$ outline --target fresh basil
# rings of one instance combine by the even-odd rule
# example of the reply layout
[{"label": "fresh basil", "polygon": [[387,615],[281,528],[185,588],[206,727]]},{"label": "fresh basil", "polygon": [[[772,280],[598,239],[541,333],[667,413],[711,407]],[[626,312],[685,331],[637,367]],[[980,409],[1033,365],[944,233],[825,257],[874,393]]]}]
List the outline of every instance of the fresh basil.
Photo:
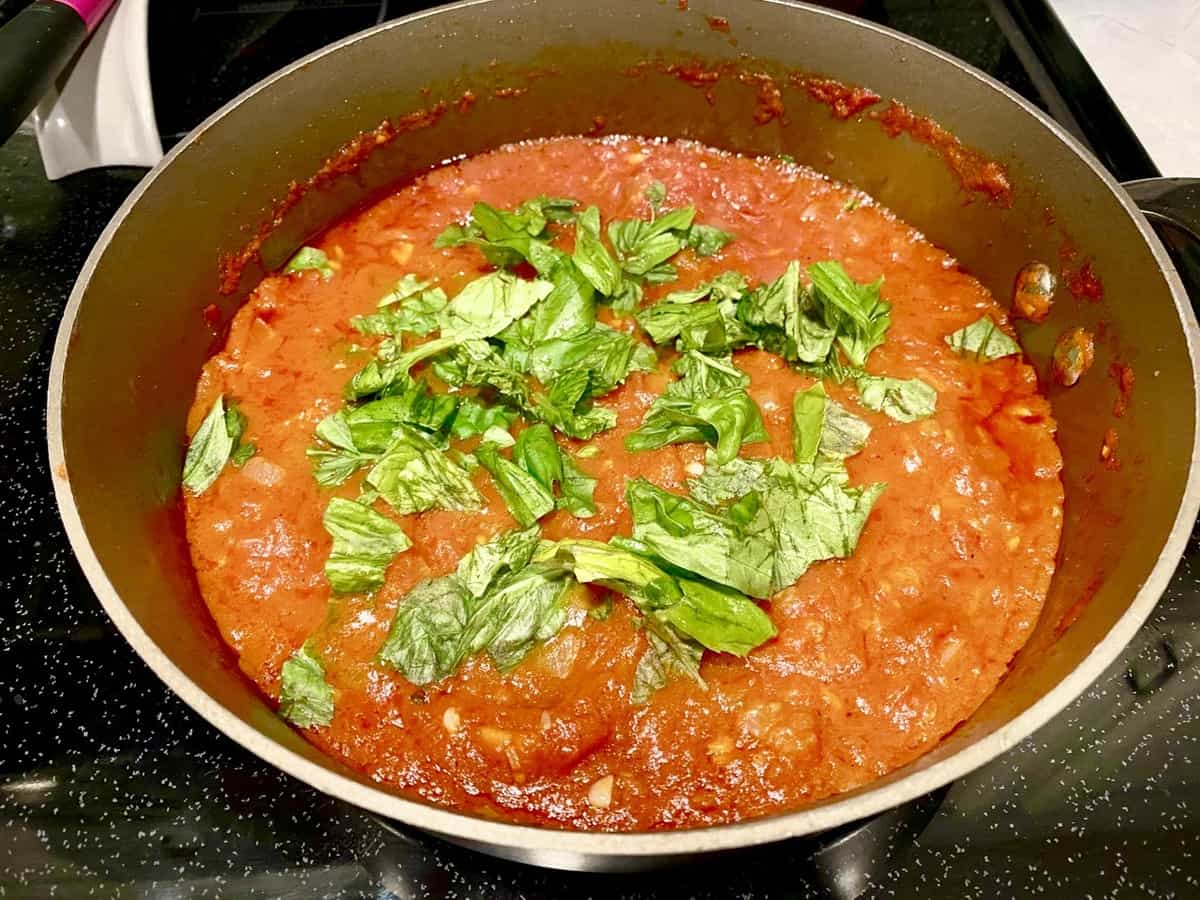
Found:
[{"label": "fresh basil", "polygon": [[548,492],[553,493],[555,485],[560,485],[562,496],[555,504],[560,508],[564,508],[579,519],[593,516],[596,510],[593,498],[596,481],[585,474],[568,454],[561,449],[548,426],[540,424],[528,427],[520,433],[513,448],[513,460],[534,477]]},{"label": "fresh basil", "polygon": [[386,569],[396,555],[409,547],[411,543],[404,531],[397,523],[372,509],[368,505],[335,496],[330,500],[323,517],[323,526],[332,538],[332,548],[325,565],[325,573],[335,593],[365,592],[375,590],[383,585]]},{"label": "fresh basil", "polygon": [[585,540],[565,540],[557,543],[541,555],[565,565],[579,582],[599,584],[628,596],[646,616],[648,627],[651,617],[711,650],[743,656],[775,635],[775,629],[767,615],[752,600],[735,591],[707,584],[692,578],[671,574],[642,554],[626,547]]},{"label": "fresh basil", "polygon": [[543,196],[526,201],[513,211],[503,211],[484,203],[476,203],[472,209],[470,220],[466,225],[453,225],[442,232],[434,242],[434,247],[447,247],[469,244],[477,245],[491,264],[502,267],[515,265],[529,258],[532,246],[546,237],[548,222],[564,223],[571,221],[576,201],[565,198],[552,198]]},{"label": "fresh basil", "polygon": [[740,316],[755,332],[757,345],[792,362],[819,364],[831,357],[838,332],[836,323],[830,321],[812,291],[802,289],[799,264],[793,260],[776,280],[759,286],[744,297],[738,307]]},{"label": "fresh basil", "polygon": [[459,401],[458,407],[450,426],[450,433],[454,438],[465,439],[484,434],[493,428],[509,429],[519,417],[518,413],[511,409],[501,405],[487,405],[472,397],[465,397]]},{"label": "fresh basil", "polygon": [[541,538],[536,528],[508,533],[478,547],[460,562],[457,573],[419,583],[401,602],[385,642],[378,655],[379,661],[402,672],[410,682],[420,685],[439,680],[453,673],[468,656],[485,650],[502,672],[516,666],[533,647],[555,635],[567,620],[562,601],[572,582],[562,566],[529,562]]},{"label": "fresh basil", "polygon": [[582,440],[589,440],[598,433],[616,427],[617,415],[614,410],[592,404],[590,398],[593,393],[591,372],[572,371],[560,374],[552,383],[546,392],[537,394],[533,397],[529,410],[533,415],[568,436]]},{"label": "fresh basil", "polygon": [[333,277],[334,269],[331,265],[325,252],[317,248],[305,246],[299,249],[284,267],[283,271],[288,274],[298,273],[311,270],[319,272],[322,278],[327,280]]},{"label": "fresh basil", "polygon": [[740,273],[731,270],[724,272],[712,279],[699,285],[695,288],[671,292],[661,299],[663,303],[691,303],[709,298],[716,301],[727,300],[737,300],[747,292],[747,278]]},{"label": "fresh basil", "polygon": [[505,358],[543,383],[551,383],[564,372],[586,372],[590,375],[588,395],[601,396],[610,392],[634,371],[652,371],[658,361],[652,349],[629,335],[602,324],[595,324],[586,332],[542,341],[527,349],[506,346]]},{"label": "fresh basil", "polygon": [[573,258],[576,265],[596,290],[607,297],[617,294],[623,277],[620,265],[600,239],[600,214],[597,207],[591,206],[578,215],[576,221],[575,244]]},{"label": "fresh basil", "polygon": [[859,453],[867,443],[871,429],[868,423],[855,416],[827,395],[823,385],[819,382],[807,390],[796,392],[793,399],[793,444],[795,461],[810,464],[820,455],[837,459],[843,459]]},{"label": "fresh basil", "polygon": [[861,403],[869,409],[882,412],[899,422],[912,422],[931,416],[936,410],[937,392],[933,387],[918,378],[902,379],[871,375],[861,375],[856,380]]},{"label": "fresh basil", "polygon": [[490,473],[501,496],[513,517],[523,527],[528,527],[555,508],[555,502],[551,493],[539,480],[516,463],[501,456],[496,445],[484,442],[474,453],[480,464]]},{"label": "fresh basil", "polygon": [[664,344],[673,340],[680,351],[695,350],[712,354],[724,354],[751,341],[754,336],[738,318],[737,304],[731,299],[712,300],[701,302],[674,302],[668,298],[636,313],[636,320],[656,344]]},{"label": "fresh basil", "polygon": [[459,341],[496,335],[526,313],[553,290],[553,283],[541,280],[524,280],[502,269],[468,283],[448,304],[439,315],[441,336]]},{"label": "fresh basil", "polygon": [[881,299],[882,277],[871,284],[856,283],[837,261],[813,263],[807,269],[816,297],[823,304],[826,322],[837,329],[839,345],[853,366],[864,367],[868,354],[883,342],[890,323],[890,305]]},{"label": "fresh basil", "polygon": [[849,487],[845,481],[845,470],[839,463],[834,466],[817,466],[789,465],[779,459],[768,464],[766,489],[762,493],[764,507],[771,522],[776,544],[772,588],[777,591],[792,585],[814,562],[834,558],[843,558],[851,555],[874,504],[885,488],[884,484],[874,484],[863,487]]},{"label": "fresh basil", "polygon": [[223,395],[219,395],[189,442],[181,477],[183,486],[196,495],[203,494],[216,481],[228,462],[241,465],[256,453],[254,445],[240,443],[247,422],[235,403],[226,408]]},{"label": "fresh basil", "polygon": [[527,319],[519,321],[514,327],[522,329],[516,334],[505,332],[500,336],[507,342],[518,337],[521,343],[530,344],[554,338],[572,335],[590,330],[595,321],[595,291],[591,283],[570,256],[547,244],[536,242],[531,246],[530,260],[540,278],[549,281],[553,287],[543,300],[536,305]]},{"label": "fresh basil", "polygon": [[645,276],[684,248],[695,213],[694,207],[688,206],[667,213],[651,221],[637,219],[629,220],[615,220],[609,223],[608,230],[609,238],[624,271],[636,276]]},{"label": "fresh basil", "polygon": [[447,303],[446,293],[440,288],[432,287],[408,273],[398,282],[394,288],[379,301],[380,311],[369,315],[353,317],[350,321],[351,326],[362,334],[372,336],[398,336],[408,333],[425,336],[439,328],[439,317]]},{"label": "fresh basil", "polygon": [[734,236],[713,226],[701,224],[693,224],[687,233],[686,244],[700,257],[713,256],[734,240]]},{"label": "fresh basil", "polygon": [[435,508],[454,510],[477,510],[483,507],[483,500],[472,483],[468,472],[442,452],[417,430],[401,425],[396,428],[394,442],[369,471],[365,479],[367,487],[379,492],[380,496],[400,514],[412,514]]},{"label": "fresh basil", "polygon": [[665,203],[667,195],[667,190],[665,184],[661,181],[653,181],[644,190],[643,195],[650,206],[653,214],[657,216],[662,207]]},{"label": "fresh basil", "polygon": [[990,316],[985,315],[977,320],[945,337],[945,342],[955,351],[964,356],[983,361],[988,361],[1007,356],[1021,354],[1021,349],[1018,343],[1000,328]]},{"label": "fresh basil", "polygon": [[735,458],[723,464],[718,463],[711,448],[706,454],[706,467],[698,477],[688,479],[689,492],[694,499],[713,507],[738,499],[753,491],[763,491],[766,486],[766,460]]},{"label": "fresh basil", "polygon": [[[673,676],[687,676],[704,686],[699,670],[704,647],[697,642],[682,636],[671,627],[648,617],[646,632],[648,646],[640,658],[635,671],[631,694],[632,703],[640,705],[646,703],[654,692],[663,688]],[[651,629],[650,621],[655,621],[657,628]]]},{"label": "fresh basil", "polygon": [[722,510],[706,507],[688,498],[672,494],[642,479],[636,479],[627,484],[626,497],[633,519],[633,538],[642,543],[655,555],[674,565],[754,597],[770,597],[774,550],[770,522],[757,494],[749,493],[732,507]]},{"label": "fresh basil", "polygon": [[334,711],[333,688],[326,682],[323,664],[302,645],[282,666],[279,712],[282,717],[301,728],[326,727],[332,722]]},{"label": "fresh basil", "polygon": [[675,363],[674,368],[683,377],[668,385],[666,392],[655,400],[639,428],[627,437],[625,444],[627,451],[636,452],[683,442],[706,442],[715,446],[721,463],[734,459],[743,444],[768,440],[758,407],[746,391],[750,379],[734,366],[730,357],[714,358],[690,350]]}]

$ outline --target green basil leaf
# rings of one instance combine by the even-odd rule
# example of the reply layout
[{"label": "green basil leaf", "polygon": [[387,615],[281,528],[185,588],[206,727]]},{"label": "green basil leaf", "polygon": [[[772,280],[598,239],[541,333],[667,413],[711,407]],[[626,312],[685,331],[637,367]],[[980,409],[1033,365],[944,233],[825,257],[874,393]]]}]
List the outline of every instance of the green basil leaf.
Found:
[{"label": "green basil leaf", "polygon": [[860,284],[851,279],[840,264],[833,260],[810,265],[807,270],[817,298],[825,307],[826,321],[838,328],[838,343],[852,364],[859,367],[865,366],[868,354],[883,342],[891,321],[890,316],[891,305],[880,299],[882,277],[872,284]]},{"label": "green basil leaf", "polygon": [[398,426],[395,441],[368,473],[365,479],[367,486],[374,490],[400,514],[412,514],[434,508],[453,510],[479,510],[484,503],[465,470],[453,462],[417,431],[403,426]]},{"label": "green basil leaf", "polygon": [[698,642],[682,636],[672,626],[659,622],[653,614],[646,618],[648,647],[639,660],[634,676],[631,697],[632,703],[640,705],[646,703],[654,692],[663,688],[673,676],[690,676],[705,688],[705,683],[698,672],[704,648]]},{"label": "green basil leaf", "polygon": [[[416,428],[431,434],[442,434],[456,413],[459,400],[451,395],[431,393],[424,383],[410,380],[400,393],[388,395],[342,412],[356,449],[363,452],[382,453],[392,445],[399,426]],[[395,383],[389,390],[400,390],[399,383]]]},{"label": "green basil leaf", "polygon": [[398,343],[387,339],[380,345],[378,356],[352,377],[343,390],[344,398],[353,401],[376,395],[398,392],[406,389],[410,381],[409,370],[418,363],[441,354],[456,347],[460,342],[454,338],[441,337],[417,345],[408,351],[400,352]]},{"label": "green basil leaf", "polygon": [[327,280],[333,277],[334,271],[324,251],[316,248],[306,246],[299,249],[284,267],[283,271],[289,274],[298,273],[311,270],[319,272],[323,279]]},{"label": "green basil leaf", "polygon": [[393,289],[379,301],[380,311],[369,315],[353,317],[350,321],[351,326],[362,334],[372,336],[398,336],[409,333],[425,336],[439,328],[439,316],[447,304],[446,292],[439,288],[431,288],[411,275],[405,275]]},{"label": "green basil leaf", "polygon": [[529,409],[535,416],[568,436],[587,441],[598,433],[615,427],[617,420],[616,412],[608,408],[594,405],[590,402],[592,377],[590,372],[573,371],[559,374],[546,393],[535,396]]},{"label": "green basil leaf", "polygon": [[766,487],[766,463],[762,460],[737,457],[724,464],[718,464],[714,452],[710,449],[706,455],[706,466],[701,475],[688,480],[689,491],[693,498],[710,506],[716,506],[742,497],[753,491],[763,491]]},{"label": "green basil leaf", "polygon": [[612,296],[618,292],[622,279],[621,267],[602,242],[600,236],[600,215],[597,207],[591,206],[578,215],[576,222],[576,239],[573,257],[575,264],[597,291],[606,296]]},{"label": "green basil leaf", "polygon": [[675,302],[665,299],[635,314],[637,321],[656,344],[664,344],[674,340],[681,351],[693,349],[712,354],[727,353],[749,342],[754,337],[739,320],[737,304],[728,299],[699,302]]},{"label": "green basil leaf", "polygon": [[[527,341],[531,344],[553,338],[573,335],[590,330],[595,322],[595,299],[593,286],[571,257],[548,244],[533,244],[530,259],[540,277],[549,281],[553,286],[548,295],[533,308],[528,324],[529,333]],[[503,338],[507,341],[510,337],[504,333]],[[517,324],[524,325],[525,319]]]},{"label": "green basil leaf", "polygon": [[633,337],[605,325],[595,324],[588,331],[542,341],[525,351],[509,355],[507,347],[505,357],[544,383],[550,384],[564,372],[585,372],[590,375],[588,396],[601,396],[608,393],[625,380],[633,371],[651,371],[658,362],[652,350]]},{"label": "green basil leaf", "polygon": [[518,572],[529,564],[541,540],[540,530],[536,527],[506,532],[488,542],[478,545],[459,562],[456,572],[457,577],[469,595],[475,598],[481,597],[498,581],[507,575]]},{"label": "green basil leaf", "polygon": [[469,340],[454,348],[452,352],[434,362],[433,367],[434,373],[449,385],[460,388],[468,386],[487,387],[502,395],[519,408],[528,409],[531,404],[527,380],[523,372],[501,356],[490,343],[484,340]]},{"label": "green basil leaf", "polygon": [[446,576],[420,582],[401,600],[387,637],[377,657],[379,661],[399,671],[414,685],[423,685],[445,678],[456,670],[465,657],[464,635],[469,615],[467,591],[457,577]]},{"label": "green basil leaf", "polygon": [[974,322],[946,336],[945,341],[952,349],[964,356],[983,361],[988,361],[1007,356],[1021,354],[1020,345],[999,327],[990,316],[985,315]]},{"label": "green basil leaf", "polygon": [[302,728],[324,727],[331,723],[334,712],[334,700],[332,687],[325,681],[323,664],[302,645],[282,666],[279,711],[280,715],[295,725]]},{"label": "green basil leaf", "polygon": [[538,554],[535,560],[556,561],[568,568],[579,582],[597,584],[628,596],[643,611],[665,608],[682,599],[682,592],[675,578],[641,554],[612,544],[584,539],[561,540]]},{"label": "green basil leaf", "polygon": [[740,317],[757,331],[756,343],[761,347],[782,356],[789,361],[813,364],[822,363],[830,357],[837,334],[837,327],[827,322],[813,295],[801,289],[799,263],[792,261],[780,277],[753,290],[740,301],[738,307]]},{"label": "green basil leaf", "polygon": [[532,648],[557,634],[567,621],[563,599],[572,582],[560,566],[545,564],[536,564],[525,567],[485,594],[473,608],[467,623],[464,642],[467,656],[486,649],[499,671],[508,671],[520,663]]},{"label": "green basil leaf", "polygon": [[194,494],[203,494],[217,479],[228,461],[241,434],[243,421],[231,406],[235,434],[231,432],[229,415],[224,404],[224,395],[218,395],[211,408],[190,440],[182,472],[182,484]]},{"label": "green basil leaf", "polygon": [[439,316],[442,337],[460,340],[489,337],[497,334],[526,313],[553,290],[553,285],[548,281],[520,279],[508,272],[499,270],[470,282],[452,299]]},{"label": "green basil leaf", "polygon": [[561,485],[562,496],[556,505],[567,510],[573,515],[580,518],[590,517],[596,510],[593,498],[596,481],[582,472],[572,458],[560,448],[548,426],[544,424],[529,426],[520,433],[513,450],[513,460],[534,477],[549,492],[553,494],[555,483]]},{"label": "green basil leaf", "polygon": [[325,565],[325,573],[335,593],[368,592],[383,586],[387,567],[395,556],[409,547],[411,543],[404,531],[398,524],[364,504],[337,497],[330,500],[323,517],[323,526],[333,539],[331,552]]},{"label": "green basil leaf", "polygon": [[530,258],[533,247],[542,242],[548,222],[565,223],[573,218],[574,200],[541,196],[524,202],[516,209],[510,212],[500,210],[485,203],[476,203],[472,210],[470,222],[466,225],[452,225],[440,234],[434,243],[434,247],[448,247],[469,243],[478,246],[490,263],[499,267],[512,266]]},{"label": "green basil leaf", "polygon": [[747,280],[745,276],[735,271],[730,270],[722,273],[711,280],[700,284],[694,289],[678,291],[667,294],[660,302],[669,303],[690,303],[709,298],[716,300],[739,300],[747,292]]},{"label": "green basil leaf", "polygon": [[796,392],[793,401],[793,448],[796,462],[811,463],[820,455],[843,460],[860,452],[866,444],[871,430],[870,425],[827,396],[823,385],[819,382],[807,390]]},{"label": "green basil leaf", "polygon": [[886,486],[877,484],[861,487],[848,487],[845,482],[845,470],[839,462],[834,466],[790,466],[779,459],[769,463],[767,477],[768,483],[762,494],[764,506],[771,522],[776,544],[772,587],[776,592],[790,586],[815,562],[832,558],[843,558],[852,554],[872,507]]},{"label": "green basil leaf", "polygon": [[918,378],[902,379],[870,375],[861,375],[856,380],[861,402],[865,407],[882,412],[899,422],[912,422],[931,416],[936,410],[937,392],[933,387]]},{"label": "green basil leaf", "polygon": [[649,204],[653,213],[657,215],[666,200],[667,192],[665,184],[660,181],[653,181],[645,189],[643,193],[645,198]]},{"label": "green basil leaf", "polygon": [[769,617],[759,606],[741,593],[699,581],[680,578],[679,582],[683,595],[681,602],[655,613],[665,622],[710,650],[744,656],[776,635],[776,630]]},{"label": "green basil leaf", "polygon": [[[643,543],[657,556],[681,568],[751,596],[763,598],[770,596],[774,552],[770,522],[765,509],[753,502],[747,504],[750,508],[740,522],[728,512],[705,507],[688,498],[674,495],[642,479],[630,481],[625,494],[634,522],[633,538]],[[748,498],[757,501],[757,494],[748,494]]]},{"label": "green basil leaf", "polygon": [[632,275],[638,276],[646,274],[675,255],[685,246],[687,230],[691,227],[695,212],[694,207],[688,206],[665,214],[649,222],[642,220],[616,220],[609,223],[608,235],[623,269]]},{"label": "green basil leaf", "polygon": [[663,396],[655,400],[639,428],[626,438],[625,449],[636,452],[683,442],[706,442],[715,446],[721,464],[735,458],[743,444],[768,440],[759,409],[745,389],[750,380],[734,366],[730,357],[714,358],[692,351],[685,354],[674,366],[683,378],[670,384]]},{"label": "green basil leaf", "polygon": [[497,488],[510,512],[520,525],[527,528],[556,507],[553,496],[538,480],[515,463],[500,456],[498,448],[494,444],[484,443],[474,452],[478,461],[492,476]]},{"label": "green basil leaf", "polygon": [[450,427],[450,433],[454,438],[465,439],[484,434],[493,428],[508,430],[519,417],[518,413],[506,407],[498,405],[485,405],[475,398],[464,397],[460,402]]},{"label": "green basil leaf", "polygon": [[693,224],[687,233],[687,245],[700,257],[713,256],[734,240],[734,236],[715,227],[701,224]]}]

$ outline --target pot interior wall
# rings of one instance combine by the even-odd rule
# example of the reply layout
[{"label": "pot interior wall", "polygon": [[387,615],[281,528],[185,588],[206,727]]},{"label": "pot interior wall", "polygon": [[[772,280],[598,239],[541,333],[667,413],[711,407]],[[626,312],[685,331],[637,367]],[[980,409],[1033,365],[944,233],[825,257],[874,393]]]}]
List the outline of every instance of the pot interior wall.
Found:
[{"label": "pot interior wall", "polygon": [[[600,115],[604,131],[691,138],[743,153],[782,153],[866,190],[952,253],[1005,303],[1016,271],[1032,258],[1057,265],[1067,234],[1105,282],[1105,303],[1078,301],[1062,290],[1051,322],[1023,333],[1029,353],[1043,373],[1054,337],[1067,325],[1106,326],[1095,369],[1077,388],[1052,394],[1066,463],[1067,503],[1062,564],[1038,628],[998,692],[933,755],[886,779],[889,783],[1002,727],[1072,671],[1119,618],[1154,565],[1184,493],[1195,424],[1191,370],[1183,331],[1166,282],[1131,220],[1098,177],[1034,119],[983,82],[934,54],[824,13],[766,2],[740,4],[731,13],[731,34],[710,29],[706,6],[624,2],[587,5],[496,0],[396,24],[304,65],[246,99],[191,143],[149,184],[99,258],[75,322],[64,374],[63,435],[67,472],[90,543],[121,600],[153,641],[201,688],[260,732],[322,764],[337,768],[281,722],[237,670],[198,599],[176,504],[186,416],[201,363],[214,347],[201,311],[215,302],[227,319],[263,272],[279,265],[304,238],[383,188],[451,157],[523,138],[596,131]],[[786,79],[790,69],[819,73],[899,98],[1006,165],[1016,190],[1009,209],[965,192],[937,153],[908,137],[890,138],[874,119],[842,121]],[[408,132],[295,204],[264,244],[262,264],[247,267],[236,295],[218,295],[217,257],[240,247],[293,180],[303,180],[353,134],[444,100],[450,105],[435,125]],[[781,88],[787,116],[760,126],[754,116],[760,82],[723,77],[711,94],[651,65],[635,77],[624,71],[653,53],[742,62],[747,71],[773,74]],[[1118,421],[1111,416],[1117,389],[1104,371],[1116,356],[1133,365],[1139,382],[1128,413]],[[1110,426],[1119,432],[1120,470],[1105,470],[1098,459],[1103,434]],[[454,103],[469,87],[479,99],[464,113]],[[496,87],[522,89],[495,98]]]}]

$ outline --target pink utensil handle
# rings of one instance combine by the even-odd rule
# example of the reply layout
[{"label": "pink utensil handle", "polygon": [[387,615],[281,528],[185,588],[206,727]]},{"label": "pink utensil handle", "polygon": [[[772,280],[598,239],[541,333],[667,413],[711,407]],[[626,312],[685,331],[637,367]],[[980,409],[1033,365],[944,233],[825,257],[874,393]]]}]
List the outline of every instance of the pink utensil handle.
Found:
[{"label": "pink utensil handle", "polygon": [[53,0],[70,8],[76,12],[84,22],[88,33],[93,32],[110,8],[115,4],[116,0]]}]

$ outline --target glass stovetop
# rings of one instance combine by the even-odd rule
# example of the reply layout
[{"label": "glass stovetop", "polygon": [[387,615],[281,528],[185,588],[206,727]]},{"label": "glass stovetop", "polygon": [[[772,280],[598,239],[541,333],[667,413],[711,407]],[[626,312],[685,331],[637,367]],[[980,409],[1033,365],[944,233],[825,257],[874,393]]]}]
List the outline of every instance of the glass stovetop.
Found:
[{"label": "glass stovetop", "polygon": [[[490,859],[428,837],[389,830],[367,814],[316,792],[263,763],[208,726],[160,683],[120,637],[96,602],[68,548],[53,501],[45,458],[45,386],[54,333],[72,283],[94,239],[143,171],[106,169],[47,183],[31,136],[18,135],[0,150],[0,607],[0,897],[261,897],[718,898],[883,896],[887,897],[1200,896],[1200,784],[1194,773],[1200,750],[1200,721],[1192,701],[1200,642],[1200,545],[1195,541],[1153,616],[1124,654],[1081,698],[1031,738],[938,796],[830,840],[766,847],[656,875],[606,876],[546,872]],[[168,144],[223,101],[282,64],[340,36],[413,8],[384,0],[156,1],[151,21],[156,105]],[[995,75],[1062,119],[1092,105],[1071,124],[1123,178],[1149,174],[1135,141],[1119,128],[1087,132],[1105,98],[1068,77],[1073,67],[1036,62],[1048,32],[1025,39],[1012,25],[1038,20],[1039,3],[1010,2],[1011,15],[980,0],[878,0],[840,5],[941,46]],[[1,22],[29,0],[0,0]]]}]

